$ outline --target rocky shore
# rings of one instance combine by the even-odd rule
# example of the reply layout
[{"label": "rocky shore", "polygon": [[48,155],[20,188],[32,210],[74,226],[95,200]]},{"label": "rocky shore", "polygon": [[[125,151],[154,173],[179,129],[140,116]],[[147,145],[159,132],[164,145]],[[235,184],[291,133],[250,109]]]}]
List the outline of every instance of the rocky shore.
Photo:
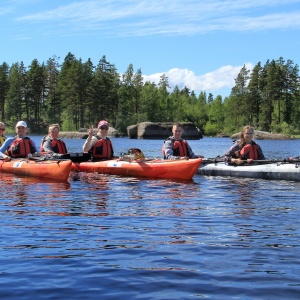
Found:
[{"label": "rocky shore", "polygon": [[[281,134],[271,133],[263,131],[254,130],[254,140],[289,140],[294,139],[293,137]],[[239,139],[240,137],[240,133],[241,132],[233,134],[230,138],[233,139]]]},{"label": "rocky shore", "polygon": [[[58,134],[61,138],[78,139],[86,139],[88,136],[88,130],[89,129],[83,128],[78,131],[62,131]],[[108,137],[118,137],[119,135],[117,131],[117,130],[112,127],[110,127],[108,131]],[[96,129],[94,129],[94,134],[95,136],[98,132],[98,130]]]},{"label": "rocky shore", "polygon": [[[144,122],[129,126],[127,128],[128,137],[132,139],[165,139],[172,135],[172,129],[173,123],[159,122],[154,123],[152,122]],[[184,139],[195,140],[201,139],[203,137],[202,134],[196,126],[192,123],[182,123],[184,130],[183,137]]]},{"label": "rocky shore", "polygon": [[[127,129],[128,137],[132,139],[165,139],[171,135],[172,135],[172,127],[173,123],[161,123],[143,122],[135,125],[128,126]],[[203,138],[202,133],[198,129],[193,123],[183,123],[184,129],[184,133],[182,137],[188,140],[197,140]],[[281,134],[271,133],[268,132],[255,130],[254,133],[255,133],[254,138],[256,140],[285,140],[294,139],[294,137],[289,136]],[[72,131],[68,131],[60,132],[60,138],[79,139],[86,139],[88,136],[88,129],[83,128],[76,132]],[[118,131],[110,126],[108,133],[108,137],[119,137]],[[238,132],[229,137],[232,139],[240,139],[240,132]],[[94,129],[94,134],[97,135],[97,129]]]}]

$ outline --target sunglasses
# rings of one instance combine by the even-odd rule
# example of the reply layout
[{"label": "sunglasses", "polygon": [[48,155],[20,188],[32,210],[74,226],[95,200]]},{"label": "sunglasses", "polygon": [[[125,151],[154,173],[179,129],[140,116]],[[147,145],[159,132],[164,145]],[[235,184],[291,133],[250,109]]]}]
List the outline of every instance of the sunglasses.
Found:
[{"label": "sunglasses", "polygon": [[5,131],[5,128],[0,128],[1,131]]},{"label": "sunglasses", "polygon": [[108,130],[108,127],[104,126],[101,126],[100,129],[103,130]]}]

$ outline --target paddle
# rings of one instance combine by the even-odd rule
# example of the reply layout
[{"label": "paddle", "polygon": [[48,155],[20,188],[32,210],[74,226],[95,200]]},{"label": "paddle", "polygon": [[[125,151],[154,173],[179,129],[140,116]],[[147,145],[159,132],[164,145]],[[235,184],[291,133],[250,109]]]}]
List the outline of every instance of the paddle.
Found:
[{"label": "paddle", "polygon": [[[49,159],[45,156],[29,156],[25,158],[25,157],[16,158],[10,157],[10,160],[8,161],[13,161],[18,159],[22,159],[25,160],[25,159],[37,161],[42,161],[47,160]],[[5,160],[5,158],[4,157],[0,157],[0,160]]]},{"label": "paddle", "polygon": [[47,158],[45,159],[60,160],[72,160],[72,162],[83,162],[87,161],[91,159],[91,155],[88,153],[69,153],[65,154],[53,153],[49,153],[43,152],[39,154]]},{"label": "paddle", "polygon": [[[262,160],[252,160],[252,162],[251,163],[247,163],[247,160],[243,160],[243,163],[245,163],[240,165],[244,165],[261,164],[282,163],[300,163],[300,159],[299,158],[293,159],[294,158],[290,158],[286,159],[280,159]],[[232,165],[238,165],[238,164],[227,162],[223,159],[219,157],[215,158],[206,158],[202,159],[202,164],[216,163],[223,162]]]},{"label": "paddle", "polygon": [[76,153],[58,154],[54,153],[53,156],[53,158],[58,159],[69,159],[73,161],[71,162],[83,162],[87,161],[91,159],[91,155],[88,153]]}]

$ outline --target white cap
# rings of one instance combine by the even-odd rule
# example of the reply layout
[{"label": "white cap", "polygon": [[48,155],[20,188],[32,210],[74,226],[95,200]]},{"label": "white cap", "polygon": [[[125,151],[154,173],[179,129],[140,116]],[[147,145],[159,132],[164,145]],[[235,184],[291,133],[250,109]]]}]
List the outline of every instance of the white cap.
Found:
[{"label": "white cap", "polygon": [[27,128],[27,123],[24,121],[20,121],[16,124],[16,128],[21,126]]}]

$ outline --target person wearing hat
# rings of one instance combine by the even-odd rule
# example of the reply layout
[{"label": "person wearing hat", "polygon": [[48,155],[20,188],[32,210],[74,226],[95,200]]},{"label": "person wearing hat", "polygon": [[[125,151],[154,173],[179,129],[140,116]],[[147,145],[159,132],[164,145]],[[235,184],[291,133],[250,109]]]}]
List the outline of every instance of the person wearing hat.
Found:
[{"label": "person wearing hat", "polygon": [[0,146],[5,142],[6,138],[4,135],[4,132],[6,128],[5,127],[5,123],[1,122],[0,123]]},{"label": "person wearing hat", "polygon": [[98,124],[98,132],[96,136],[93,135],[94,129],[93,127],[90,127],[88,133],[88,137],[85,142],[83,146],[83,152],[86,153],[90,153],[92,157],[93,160],[108,159],[112,159],[114,155],[113,147],[112,144],[111,140],[107,137],[109,127],[109,123],[105,120],[101,120]]},{"label": "person wearing hat", "polygon": [[[25,121],[19,121],[16,125],[16,131],[17,135],[14,137],[9,138],[5,140],[4,144],[1,146],[0,151],[0,158],[5,159],[3,160],[8,161],[12,158],[10,157],[17,158],[26,158],[30,153],[32,154],[38,152],[38,150],[33,140],[26,136],[28,130],[27,125]],[[6,152],[7,154],[3,153]]]}]

